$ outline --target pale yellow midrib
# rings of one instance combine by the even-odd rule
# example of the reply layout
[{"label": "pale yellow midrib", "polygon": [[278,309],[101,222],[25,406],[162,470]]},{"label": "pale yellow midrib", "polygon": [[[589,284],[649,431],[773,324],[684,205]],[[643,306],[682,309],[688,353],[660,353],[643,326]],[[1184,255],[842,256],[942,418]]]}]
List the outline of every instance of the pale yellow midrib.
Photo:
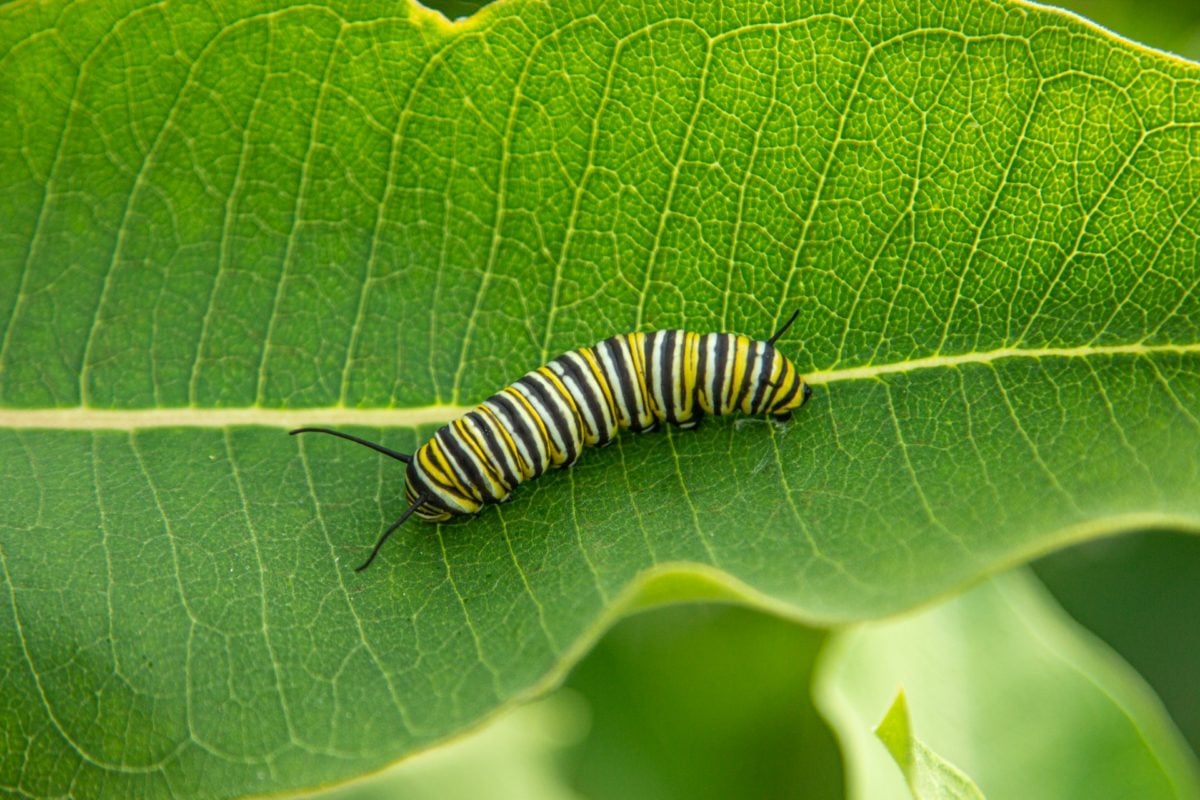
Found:
[{"label": "pale yellow midrib", "polygon": [[[474,406],[433,405],[421,407],[396,409],[360,409],[337,406],[290,410],[251,407],[229,408],[173,408],[126,410],[110,410],[81,407],[46,409],[0,409],[0,428],[29,429],[126,430],[168,427],[222,428],[236,426],[265,426],[289,429],[306,425],[396,427],[442,424],[464,414]],[[944,356],[933,356],[893,363],[815,372],[805,376],[811,384],[820,385],[853,380],[870,380],[893,374],[994,362],[1009,359],[1089,358],[1128,355],[1140,356],[1200,353],[1200,343],[1180,345],[1144,345],[1136,344],[1066,348],[1003,348],[985,352]]]},{"label": "pale yellow midrib", "polygon": [[814,372],[805,377],[813,384],[823,384],[841,381],[870,379],[889,374],[904,373],[936,368],[950,368],[972,364],[988,364],[1000,360],[1021,358],[1038,359],[1104,357],[1122,355],[1194,354],[1200,352],[1200,343],[1190,344],[1145,345],[1133,344],[1105,346],[1085,346],[1069,348],[1001,348],[984,352],[942,356],[933,356],[886,364]]}]

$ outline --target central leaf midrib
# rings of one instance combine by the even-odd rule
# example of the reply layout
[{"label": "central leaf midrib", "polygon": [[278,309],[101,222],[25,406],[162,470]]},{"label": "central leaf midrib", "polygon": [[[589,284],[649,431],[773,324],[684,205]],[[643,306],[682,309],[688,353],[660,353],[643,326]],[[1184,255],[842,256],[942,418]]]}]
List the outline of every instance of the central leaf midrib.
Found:
[{"label": "central leaf midrib", "polygon": [[818,385],[843,381],[872,379],[883,375],[914,372],[938,368],[953,368],[974,364],[989,364],[997,361],[1013,359],[1075,359],[1129,355],[1136,356],[1200,353],[1200,342],[1187,344],[1160,344],[1156,345],[1130,344],[1101,346],[1089,345],[1067,348],[1021,348],[1009,347],[972,353],[928,356],[883,364],[818,371],[805,375],[808,381]]},{"label": "central leaf midrib", "polygon": [[[258,407],[210,408],[180,407],[140,409],[100,409],[81,406],[37,409],[0,409],[0,428],[24,429],[123,430],[170,427],[224,428],[236,426],[258,426],[291,428],[318,421],[330,425],[356,425],[368,427],[408,427],[443,424],[469,411],[474,405],[437,404],[420,407],[394,408],[350,408],[343,406],[314,407],[303,409],[275,409]],[[927,357],[883,364],[812,372],[805,376],[814,385],[860,380],[875,380],[884,376],[1018,359],[1074,359],[1127,356],[1183,355],[1200,353],[1200,343],[1188,344],[1085,346],[1070,348],[1003,348],[975,353]]]}]

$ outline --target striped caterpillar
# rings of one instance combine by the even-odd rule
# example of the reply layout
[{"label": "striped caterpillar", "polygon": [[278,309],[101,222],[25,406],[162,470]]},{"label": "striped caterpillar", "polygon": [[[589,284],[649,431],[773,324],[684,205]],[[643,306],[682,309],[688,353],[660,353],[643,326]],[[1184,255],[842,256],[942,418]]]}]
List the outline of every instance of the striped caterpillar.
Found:
[{"label": "striped caterpillar", "polygon": [[764,414],[783,422],[810,398],[812,390],[790,361],[773,347],[797,318],[798,311],[765,342],[730,333],[700,334],[677,330],[623,334],[562,355],[526,375],[439,430],[413,454],[405,454],[349,434],[325,428],[305,427],[289,433],[321,432],[349,440],[406,463],[406,510],[379,538],[368,558],[355,571],[367,569],[393,532],[412,515],[435,522],[478,512],[485,504],[505,501],[517,485],[540,475],[551,467],[567,468],[577,460],[584,446],[606,446],[621,430],[648,431],[665,422],[686,430],[695,428],[705,414]]}]

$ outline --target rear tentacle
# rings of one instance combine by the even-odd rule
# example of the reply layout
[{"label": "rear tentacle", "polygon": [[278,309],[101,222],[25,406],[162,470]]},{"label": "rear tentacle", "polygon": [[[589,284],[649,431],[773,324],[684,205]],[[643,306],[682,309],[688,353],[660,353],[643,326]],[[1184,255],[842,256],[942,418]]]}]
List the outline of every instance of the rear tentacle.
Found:
[{"label": "rear tentacle", "polygon": [[788,330],[798,317],[800,311],[798,308],[787,321],[767,340],[767,344],[773,346],[778,339]]}]

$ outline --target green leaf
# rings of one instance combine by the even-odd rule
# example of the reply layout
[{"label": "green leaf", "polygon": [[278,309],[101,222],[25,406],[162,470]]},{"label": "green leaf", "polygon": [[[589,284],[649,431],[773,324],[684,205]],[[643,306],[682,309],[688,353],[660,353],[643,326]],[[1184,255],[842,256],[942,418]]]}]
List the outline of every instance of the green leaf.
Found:
[{"label": "green leaf", "polygon": [[875,729],[876,735],[885,746],[901,770],[914,798],[918,800],[933,800],[937,798],[961,798],[982,800],[983,796],[970,778],[937,754],[914,736],[904,691],[900,690],[884,718]]},{"label": "green leaf", "polygon": [[[607,624],[638,603],[732,596],[824,625],[894,613],[1060,544],[1141,525],[1200,531],[1200,158],[1200,70],[1116,40],[1070,17],[1020,4],[941,1],[644,4],[499,2],[458,26],[410,4],[59,2],[0,5],[0,476],[9,498],[0,526],[0,787],[30,794],[239,796],[325,783],[382,767],[551,686]],[[344,442],[286,439],[282,429],[303,421],[350,426],[399,448],[414,448],[441,423],[557,352],[624,330],[682,326],[765,335],[795,307],[803,318],[781,344],[819,389],[791,427],[718,419],[700,431],[632,437],[520,490],[512,503],[459,526],[408,526],[367,574],[349,572],[402,506],[402,470]]]},{"label": "green leaf", "polygon": [[623,619],[578,663],[566,680],[565,690],[586,699],[592,721],[590,733],[565,755],[577,790],[591,800],[725,800],[732,797],[802,797],[811,800],[843,798],[842,764],[833,735],[813,705],[809,690],[812,668],[826,633],[750,609],[727,605],[693,604],[662,607]]},{"label": "green leaf", "polygon": [[[1019,571],[1004,574],[944,603],[905,618],[874,623],[836,633],[816,666],[814,698],[840,739],[847,762],[848,797],[880,799],[912,797],[904,780],[927,788],[926,757],[947,759],[971,777],[989,800],[1077,797],[1102,798],[1200,798],[1200,773],[1194,756],[1144,680],[1114,653],[1068,618],[1032,575]],[[915,765],[902,736],[887,735],[889,721],[904,727],[907,711],[890,700],[901,685],[920,739]],[[870,731],[892,702],[878,739]],[[938,796],[913,786],[916,797]]]},{"label": "green leaf", "polygon": [[1156,531],[1089,542],[1044,557],[1033,563],[1037,575],[1071,616],[1107,643],[1145,679],[1165,705],[1194,752],[1200,754],[1200,703],[1195,676],[1200,674],[1200,631],[1194,623],[1200,616],[1200,538]]},{"label": "green leaf", "polygon": [[519,707],[466,736],[376,776],[311,796],[313,800],[436,800],[581,800],[580,795],[569,787],[561,763],[562,751],[587,731],[587,711],[580,699],[564,692]]}]

